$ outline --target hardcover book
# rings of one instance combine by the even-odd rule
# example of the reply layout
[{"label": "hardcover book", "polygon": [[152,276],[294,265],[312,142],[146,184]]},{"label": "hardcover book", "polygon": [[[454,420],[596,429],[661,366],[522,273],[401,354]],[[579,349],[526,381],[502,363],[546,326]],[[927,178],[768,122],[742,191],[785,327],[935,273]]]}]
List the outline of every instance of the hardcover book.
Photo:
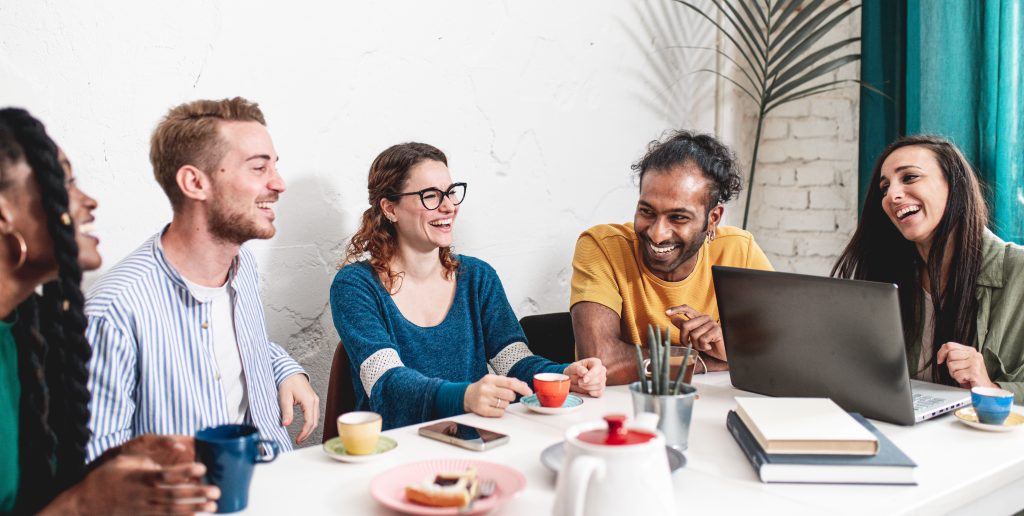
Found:
[{"label": "hardcover book", "polygon": [[837,454],[872,455],[878,452],[878,440],[834,402],[828,398],[736,397],[738,415],[763,449],[769,454]]},{"label": "hardcover book", "polygon": [[879,444],[879,453],[869,456],[847,455],[816,455],[768,454],[763,450],[735,411],[730,411],[727,417],[726,426],[754,468],[762,482],[805,483],[897,484],[916,485],[916,464],[860,414],[850,413],[851,417],[876,437]]}]

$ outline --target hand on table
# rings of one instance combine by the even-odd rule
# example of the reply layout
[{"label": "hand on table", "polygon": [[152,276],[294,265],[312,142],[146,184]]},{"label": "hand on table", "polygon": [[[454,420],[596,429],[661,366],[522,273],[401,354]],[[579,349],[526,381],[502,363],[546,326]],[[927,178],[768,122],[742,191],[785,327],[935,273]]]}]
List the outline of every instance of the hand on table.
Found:
[{"label": "hand on table", "polygon": [[606,386],[606,376],[607,370],[599,358],[594,357],[581,360],[568,365],[563,372],[571,378],[571,390],[575,392],[586,394],[592,397],[601,397]]},{"label": "hand on table", "polygon": [[469,385],[464,396],[464,410],[486,417],[501,417],[507,408],[515,399],[517,393],[524,396],[532,394],[530,387],[525,383],[517,379],[493,374],[488,374],[478,381]]},{"label": "hand on table", "polygon": [[312,388],[306,375],[301,373],[296,373],[286,378],[279,386],[279,401],[282,417],[281,426],[289,426],[293,421],[293,406],[298,405],[303,410],[304,423],[300,432],[296,439],[296,443],[300,443],[308,437],[316,427],[319,421],[319,398]]},{"label": "hand on table", "polygon": [[989,379],[982,354],[972,347],[953,342],[947,342],[941,346],[936,356],[938,365],[945,363],[952,378],[964,388],[983,387],[999,387]]},{"label": "hand on table", "polygon": [[92,471],[81,481],[66,491],[40,514],[192,514],[198,512],[215,512],[217,508],[215,501],[220,497],[220,490],[215,486],[202,485],[201,480],[207,469],[200,463],[188,463],[164,467],[142,455],[122,454],[107,461]]},{"label": "hand on table", "polygon": [[692,343],[694,348],[706,354],[727,362],[723,335],[721,326],[710,317],[686,305],[680,305],[666,309],[666,314],[670,317],[673,324],[680,329],[680,344],[685,346],[688,340]]}]

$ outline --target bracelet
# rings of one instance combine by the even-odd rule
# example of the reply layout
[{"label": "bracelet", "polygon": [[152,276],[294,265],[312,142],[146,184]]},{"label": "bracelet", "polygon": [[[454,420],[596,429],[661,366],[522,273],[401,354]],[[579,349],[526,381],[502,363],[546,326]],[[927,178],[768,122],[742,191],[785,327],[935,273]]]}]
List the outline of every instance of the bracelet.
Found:
[{"label": "bracelet", "polygon": [[699,361],[703,368],[703,373],[701,374],[707,374],[708,372],[708,368],[705,362],[699,353],[696,357],[698,361]]}]

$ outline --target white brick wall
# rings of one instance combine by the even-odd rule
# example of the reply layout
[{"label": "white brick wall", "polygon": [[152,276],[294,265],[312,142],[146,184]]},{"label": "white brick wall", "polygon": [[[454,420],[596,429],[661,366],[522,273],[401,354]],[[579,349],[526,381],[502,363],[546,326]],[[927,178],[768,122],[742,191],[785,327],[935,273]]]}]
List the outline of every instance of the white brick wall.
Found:
[{"label": "white brick wall", "polygon": [[[824,275],[828,273],[856,227],[859,90],[857,85],[852,84],[839,90],[803,99],[784,106],[769,114],[763,127],[749,227],[777,270]],[[859,17],[854,16],[838,28],[833,37],[843,39],[860,33]],[[859,64],[853,64],[839,71],[839,77],[859,78]],[[729,223],[740,224],[743,199],[729,208],[734,211]],[[752,140],[744,146],[736,146],[741,158],[749,161]]]}]

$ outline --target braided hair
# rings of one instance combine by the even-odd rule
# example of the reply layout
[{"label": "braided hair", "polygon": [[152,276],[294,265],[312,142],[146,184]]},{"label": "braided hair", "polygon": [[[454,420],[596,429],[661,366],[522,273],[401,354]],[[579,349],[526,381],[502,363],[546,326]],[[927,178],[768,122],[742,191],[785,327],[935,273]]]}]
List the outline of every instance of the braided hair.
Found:
[{"label": "braided hair", "polygon": [[85,338],[84,298],[80,286],[82,276],[74,230],[68,211],[69,200],[63,167],[59,164],[57,146],[46,133],[43,124],[21,108],[0,109],[0,152],[0,158],[16,156],[25,160],[32,169],[37,182],[58,269],[58,278],[44,285],[42,296],[34,294],[17,308],[18,319],[13,330],[18,347],[21,392],[19,440],[21,476],[16,511],[20,513],[34,513],[65,489],[78,482],[85,473],[85,449],[90,436],[87,424],[89,419],[88,362],[91,356],[91,348]]}]

